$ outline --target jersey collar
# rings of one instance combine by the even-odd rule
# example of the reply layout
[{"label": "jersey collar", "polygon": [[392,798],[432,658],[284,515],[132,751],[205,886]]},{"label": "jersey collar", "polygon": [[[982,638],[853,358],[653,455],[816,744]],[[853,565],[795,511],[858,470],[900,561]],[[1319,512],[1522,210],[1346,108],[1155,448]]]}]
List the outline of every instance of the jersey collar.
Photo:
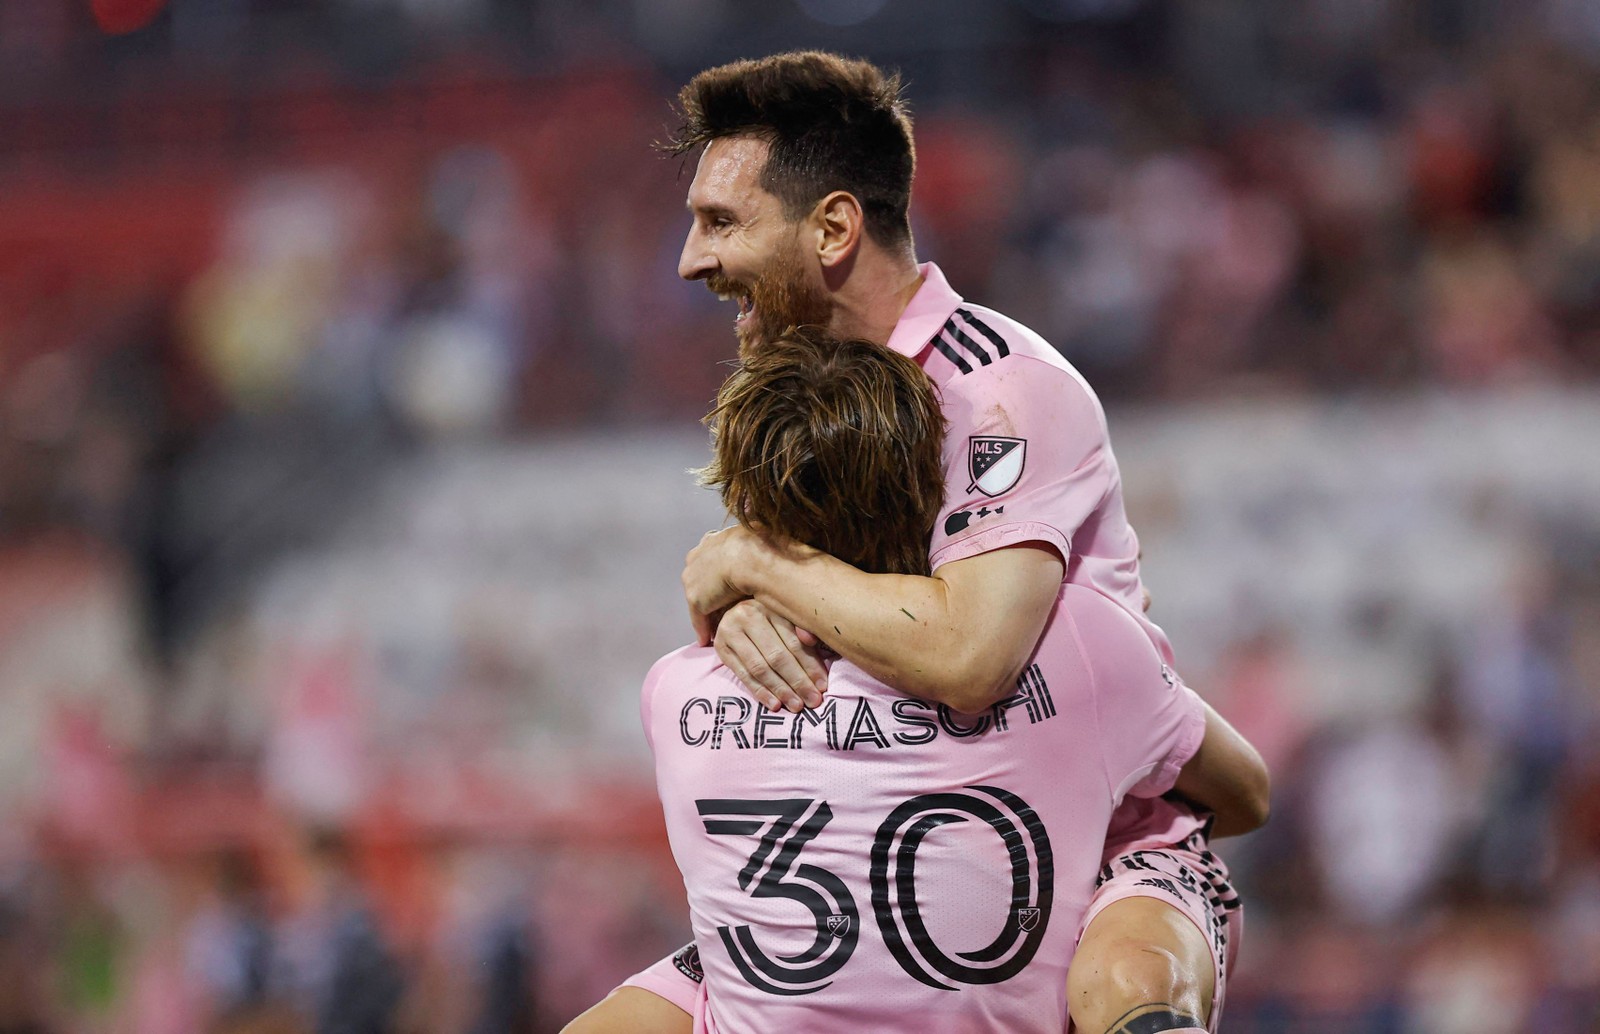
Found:
[{"label": "jersey collar", "polygon": [[900,317],[887,343],[887,347],[910,358],[916,358],[927,346],[929,341],[936,336],[962,303],[963,298],[951,289],[939,268],[932,262],[920,265],[923,282]]}]

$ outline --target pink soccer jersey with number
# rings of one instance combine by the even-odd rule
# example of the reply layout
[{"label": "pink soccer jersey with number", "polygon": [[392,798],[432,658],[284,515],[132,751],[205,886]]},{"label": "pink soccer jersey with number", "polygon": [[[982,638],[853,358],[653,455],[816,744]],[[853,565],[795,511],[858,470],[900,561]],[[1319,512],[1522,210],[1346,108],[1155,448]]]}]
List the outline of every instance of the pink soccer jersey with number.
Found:
[{"label": "pink soccer jersey with number", "polygon": [[673,852],[685,881],[705,994],[695,1010],[697,1029],[714,1032],[881,1030],[1052,1032],[1066,1028],[1066,971],[1101,861],[1103,832],[1119,799],[1162,794],[1204,737],[1203,705],[1172,676],[1147,634],[1125,609],[1083,586],[1067,584],[1015,693],[980,715],[966,716],[898,694],[844,661],[834,662],[825,705],[799,715],[761,711],[710,648],[690,647],[664,657],[647,676],[641,704]]}]

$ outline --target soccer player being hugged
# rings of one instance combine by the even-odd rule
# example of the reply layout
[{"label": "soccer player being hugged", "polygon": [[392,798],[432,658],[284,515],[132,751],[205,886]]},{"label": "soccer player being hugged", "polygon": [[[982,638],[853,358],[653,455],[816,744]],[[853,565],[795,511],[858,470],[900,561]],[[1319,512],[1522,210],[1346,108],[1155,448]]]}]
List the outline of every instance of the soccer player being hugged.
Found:
[{"label": "soccer player being hugged", "polygon": [[[813,637],[881,684],[964,715],[990,717],[1016,693],[1065,586],[1086,589],[1111,602],[1139,628],[1175,684],[1173,654],[1164,633],[1145,616],[1136,538],[1123,511],[1120,477],[1100,404],[1084,380],[1046,341],[1006,316],[961,299],[933,264],[917,264],[907,217],[915,159],[910,125],[897,80],[868,63],[809,51],[732,64],[701,72],[681,92],[677,151],[701,153],[688,198],[691,225],[678,272],[739,303],[736,332],[747,357],[802,324],[824,328],[834,337],[865,340],[915,362],[938,392],[947,430],[940,453],[946,490],[927,545],[928,573],[870,570],[849,561],[857,552],[737,526],[707,536],[688,558],[683,580],[696,631],[765,711],[821,708],[828,679]],[[1207,710],[1204,741],[1166,798],[1127,798],[1105,831],[1102,882],[1088,911],[1068,981],[1074,1021],[1083,1032],[1216,1028],[1237,923],[1236,897],[1147,869],[1181,864],[1191,874],[1215,865],[1202,836],[1244,832],[1266,820],[1267,775],[1253,751],[1215,714]],[[653,1030],[644,1014],[694,986],[693,967],[668,959],[642,974],[579,1023],[624,1017],[618,1029]],[[688,1020],[669,1005],[664,1024]]]},{"label": "soccer player being hugged", "polygon": [[[774,1031],[1060,1032],[1067,1028],[1069,965],[1101,878],[1104,832],[1119,801],[1146,800],[1172,789],[1206,737],[1208,707],[1173,677],[1146,632],[1126,609],[1090,587],[1060,582],[1040,636],[1009,694],[981,713],[966,714],[898,691],[844,659],[832,664],[829,690],[819,706],[798,711],[760,709],[710,646],[693,645],[662,658],[646,677],[641,706],[672,848],[688,893],[695,942],[662,972],[646,973],[571,1030],[665,1029],[624,1019],[629,999],[683,1028],[711,1032]],[[837,342],[807,327],[750,351],[721,392],[712,420],[716,456],[705,474],[743,525],[827,552],[865,572],[926,578],[928,537],[942,507],[944,420],[934,388],[914,362],[866,341]],[[1173,894],[1233,900],[1221,865],[1194,844],[1191,856],[1151,850],[1133,858],[1139,879]],[[1200,1019],[1171,1002],[1148,1002],[1123,1022],[1127,1030],[1199,1030]],[[1207,912],[1207,936],[1221,938],[1225,917]],[[1219,755],[1249,749],[1227,738],[1212,746]]]}]

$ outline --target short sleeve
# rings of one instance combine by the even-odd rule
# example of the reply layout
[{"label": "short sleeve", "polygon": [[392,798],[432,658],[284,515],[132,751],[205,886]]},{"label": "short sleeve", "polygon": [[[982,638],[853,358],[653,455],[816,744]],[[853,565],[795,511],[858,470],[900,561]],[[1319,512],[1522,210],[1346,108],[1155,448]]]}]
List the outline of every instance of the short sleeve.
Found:
[{"label": "short sleeve", "polygon": [[636,987],[654,994],[691,1015],[696,1012],[696,1000],[704,980],[696,945],[692,942],[670,955],[624,981],[621,986]]},{"label": "short sleeve", "polygon": [[1071,616],[1071,628],[1093,683],[1093,697],[1106,778],[1113,806],[1127,796],[1156,797],[1172,789],[1180,770],[1198,751],[1205,734],[1205,703],[1164,663],[1147,634],[1123,608],[1091,589],[1068,585],[1060,601]]},{"label": "short sleeve", "polygon": [[658,660],[651,668],[644,679],[640,697],[640,714],[642,727],[646,741],[653,754],[655,750],[653,722],[654,699],[661,685],[664,671],[674,654],[670,654]]},{"label": "short sleeve", "polygon": [[1197,752],[1203,741],[1205,730],[1204,702],[1188,686],[1178,683],[1164,706],[1157,711],[1152,731],[1168,746],[1161,747],[1159,758],[1139,766],[1124,776],[1120,784],[1114,785],[1114,799],[1119,800],[1126,796],[1145,798],[1157,797],[1172,789],[1182,768]]},{"label": "short sleeve", "polygon": [[946,501],[933,533],[930,556],[932,567],[1027,541],[1043,541],[1068,558],[1078,532],[1116,491],[1118,474],[1110,449],[1104,413],[1088,385],[1072,369],[1023,356],[952,379],[943,386],[945,415],[949,421],[945,447]]}]

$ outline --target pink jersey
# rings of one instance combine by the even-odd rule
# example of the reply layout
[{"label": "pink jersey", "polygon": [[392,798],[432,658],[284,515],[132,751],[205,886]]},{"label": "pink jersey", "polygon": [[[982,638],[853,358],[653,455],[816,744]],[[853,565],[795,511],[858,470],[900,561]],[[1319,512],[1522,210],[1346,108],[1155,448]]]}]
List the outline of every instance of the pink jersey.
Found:
[{"label": "pink jersey", "polygon": [[[1121,478],[1101,404],[1085,380],[1053,347],[1027,327],[991,309],[965,302],[949,285],[935,263],[921,265],[924,280],[887,341],[890,348],[917,361],[940,390],[943,413],[950,424],[943,448],[947,495],[929,547],[932,567],[1024,542],[1045,542],[1057,548],[1066,563],[1065,582],[1089,587],[1122,605],[1145,631],[1167,665],[1176,664],[1165,632],[1145,615],[1138,559],[1140,545],[1124,511]],[[1142,810],[1119,813],[1106,839],[1109,852],[1183,840],[1203,825],[1186,807],[1157,801]]]},{"label": "pink jersey", "polygon": [[1066,1024],[1066,972],[1102,859],[1102,832],[1123,796],[1150,797],[1166,791],[1204,736],[1204,706],[1176,678],[1128,610],[1081,586],[1066,585],[1015,693],[980,715],[966,716],[896,693],[843,660],[833,663],[825,705],[799,714],[760,711],[710,648],[688,647],[660,660],[646,679],[641,706],[674,856],[683,875],[705,984],[695,1026],[708,1032],[889,1030],[913,1027],[921,1034],[991,1031],[1061,1033]]},{"label": "pink jersey", "polygon": [[990,309],[964,302],[949,286],[936,265],[922,265],[924,281],[893,330],[887,346],[917,361],[941,392],[942,409],[949,423],[943,454],[946,472],[946,500],[929,548],[933,567],[1022,542],[1037,541],[1053,545],[1067,562],[1066,582],[1088,586],[1122,604],[1146,631],[1168,665],[1174,660],[1163,630],[1145,617],[1138,561],[1139,544],[1124,512],[1120,472],[1110,445],[1104,410],[1083,377],[1052,347],[1030,329]]}]

